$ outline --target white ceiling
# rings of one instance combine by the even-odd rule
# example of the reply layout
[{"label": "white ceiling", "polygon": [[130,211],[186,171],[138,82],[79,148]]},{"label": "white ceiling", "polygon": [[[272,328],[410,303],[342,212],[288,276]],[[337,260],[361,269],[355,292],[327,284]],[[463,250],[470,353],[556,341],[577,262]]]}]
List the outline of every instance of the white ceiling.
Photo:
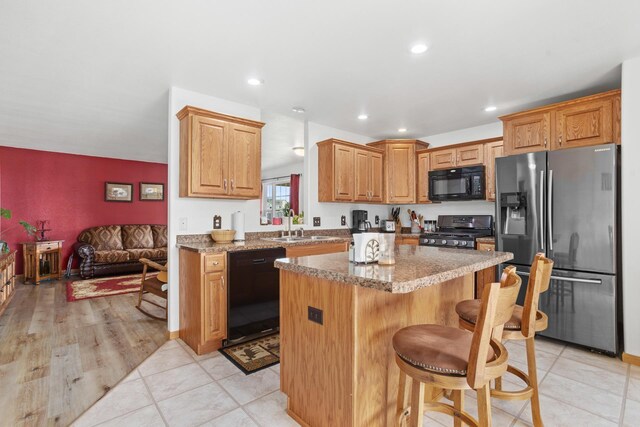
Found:
[{"label": "white ceiling", "polygon": [[[640,2],[633,0],[478,0],[474,1],[410,0],[396,1],[368,0],[269,0],[218,1],[204,0],[15,1],[0,0],[0,144],[153,161],[166,161],[168,87],[172,85],[286,114],[296,105],[306,107],[308,120],[376,138],[398,137],[397,127],[408,127],[407,137],[428,135],[490,122],[499,115],[548,101],[619,86],[621,61],[640,54]],[[409,54],[409,46],[418,40],[431,46],[421,57]],[[247,86],[246,78],[256,76],[265,80],[262,87]],[[482,109],[490,103],[499,106],[497,112],[485,113]],[[371,117],[364,123],[355,117],[363,111]]]}]

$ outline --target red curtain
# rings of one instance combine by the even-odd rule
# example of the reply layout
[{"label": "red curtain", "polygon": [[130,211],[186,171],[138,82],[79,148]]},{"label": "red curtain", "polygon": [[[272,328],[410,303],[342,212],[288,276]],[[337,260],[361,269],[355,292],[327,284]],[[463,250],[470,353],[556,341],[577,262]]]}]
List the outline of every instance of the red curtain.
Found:
[{"label": "red curtain", "polygon": [[300,174],[292,174],[290,178],[290,208],[294,211],[296,215],[300,215],[299,206],[299,194],[300,178]]}]

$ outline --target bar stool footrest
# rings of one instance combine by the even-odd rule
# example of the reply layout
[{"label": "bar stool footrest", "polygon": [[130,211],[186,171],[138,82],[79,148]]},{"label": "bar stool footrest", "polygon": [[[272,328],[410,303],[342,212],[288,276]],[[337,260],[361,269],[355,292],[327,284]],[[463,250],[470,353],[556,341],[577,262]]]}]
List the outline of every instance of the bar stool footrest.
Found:
[{"label": "bar stool footrest", "polygon": [[511,391],[499,390],[491,388],[490,392],[491,396],[502,400],[526,400],[530,399],[534,391],[529,378],[527,374],[511,365],[508,365],[507,372],[521,379],[526,385],[526,387],[520,390]]}]

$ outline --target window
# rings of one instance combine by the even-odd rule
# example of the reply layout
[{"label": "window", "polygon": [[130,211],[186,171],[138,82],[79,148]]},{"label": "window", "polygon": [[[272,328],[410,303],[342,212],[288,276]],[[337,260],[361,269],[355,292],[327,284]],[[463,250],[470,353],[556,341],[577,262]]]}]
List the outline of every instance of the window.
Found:
[{"label": "window", "polygon": [[290,179],[289,177],[276,180],[270,180],[263,182],[262,203],[262,216],[261,223],[273,224],[272,223],[273,218],[284,218],[288,212],[290,205]]}]

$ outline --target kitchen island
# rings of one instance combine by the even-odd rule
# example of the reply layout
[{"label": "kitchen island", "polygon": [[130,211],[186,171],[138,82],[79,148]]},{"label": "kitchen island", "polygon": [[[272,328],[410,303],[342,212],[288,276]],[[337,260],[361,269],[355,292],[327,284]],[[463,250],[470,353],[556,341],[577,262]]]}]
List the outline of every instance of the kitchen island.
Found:
[{"label": "kitchen island", "polygon": [[401,245],[396,248],[396,264],[391,266],[376,265],[355,265],[349,262],[347,253],[280,259],[274,264],[280,269],[281,390],[288,396],[287,413],[304,426],[390,426],[395,424],[395,407],[399,372],[395,362],[391,340],[394,333],[405,326],[424,323],[433,323],[458,327],[455,305],[460,301],[473,298],[474,272],[511,260],[513,255],[509,253]]}]

